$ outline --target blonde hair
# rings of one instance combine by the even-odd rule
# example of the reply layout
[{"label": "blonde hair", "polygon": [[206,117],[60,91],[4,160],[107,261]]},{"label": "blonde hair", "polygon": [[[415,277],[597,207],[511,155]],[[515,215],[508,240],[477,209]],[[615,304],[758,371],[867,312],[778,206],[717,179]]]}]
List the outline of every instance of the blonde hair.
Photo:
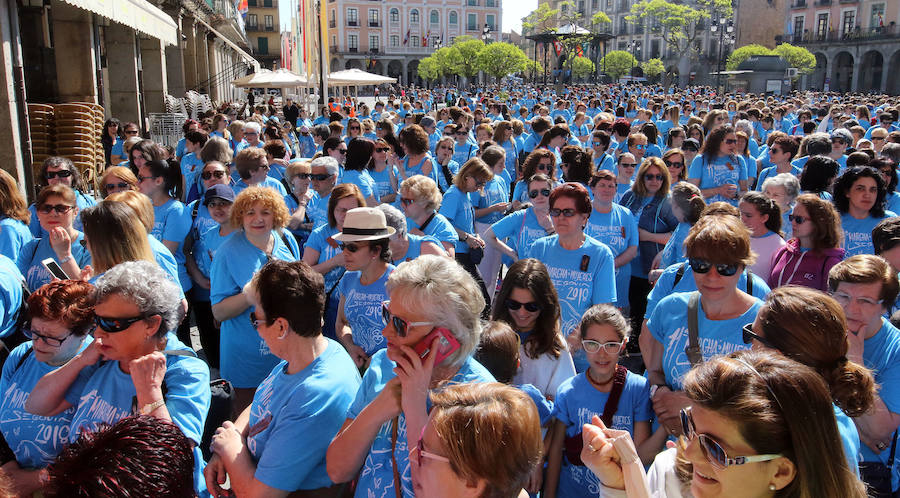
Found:
[{"label": "blonde hair", "polygon": [[100,189],[103,197],[107,197],[106,185],[110,177],[114,176],[124,181],[129,184],[129,190],[137,190],[138,181],[137,178],[130,168],[119,166],[113,166],[106,169],[100,180]]},{"label": "blonde hair", "polygon": [[136,191],[125,191],[117,193],[111,194],[105,199],[111,202],[119,202],[123,203],[133,210],[138,219],[148,233],[152,232],[155,222],[155,214],[152,203],[146,195]]},{"label": "blonde hair", "polygon": [[288,165],[286,169],[285,174],[286,180],[290,183],[294,178],[297,174],[304,173],[311,173],[311,160],[302,160],[304,161],[293,162]]},{"label": "blonde hair", "polygon": [[18,220],[26,224],[30,223],[30,214],[25,200],[19,191],[16,185],[16,181],[9,173],[4,170],[0,170],[0,214],[7,217]]},{"label": "blonde hair", "polygon": [[438,210],[442,201],[442,195],[434,180],[423,175],[413,175],[403,181],[400,185],[399,190],[401,193],[406,192],[416,199],[424,201],[426,210]]},{"label": "blonde hair", "polygon": [[88,241],[94,274],[104,273],[121,262],[142,260],[157,263],[149,243],[147,231],[142,223],[132,223],[136,212],[124,203],[105,200],[82,211],[82,220],[85,237]]},{"label": "blonde hair", "polygon": [[660,173],[663,177],[662,185],[655,195],[655,197],[664,197],[668,195],[671,181],[668,169],[663,160],[657,157],[646,157],[640,166],[635,177],[635,181],[632,185],[631,190],[640,197],[646,197],[649,193],[646,187],[643,177],[646,172],[652,167],[659,169]]},{"label": "blonde hair", "polygon": [[470,176],[477,180],[483,180],[486,182],[492,179],[494,175],[491,169],[481,158],[474,157],[465,162],[454,177],[453,183],[457,188],[464,192],[466,187],[466,178]]},{"label": "blonde hair", "polygon": [[740,219],[732,216],[712,215],[703,215],[691,229],[684,242],[685,254],[690,258],[703,258],[714,264],[739,264],[745,266],[750,266],[756,261],[756,255],[751,251],[750,232]]}]

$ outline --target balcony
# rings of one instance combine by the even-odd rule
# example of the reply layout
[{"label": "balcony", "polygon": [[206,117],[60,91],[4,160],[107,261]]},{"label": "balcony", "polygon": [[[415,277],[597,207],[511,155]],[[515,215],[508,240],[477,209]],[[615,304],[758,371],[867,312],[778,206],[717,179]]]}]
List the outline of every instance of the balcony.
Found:
[{"label": "balcony", "polygon": [[828,6],[832,5],[832,0],[816,0],[815,5],[818,6]]},{"label": "balcony", "polygon": [[380,49],[376,47],[377,48],[369,48],[368,53],[371,54],[376,54],[376,55],[380,53]]},{"label": "balcony", "polygon": [[378,20],[369,20],[368,23],[368,27],[381,27],[381,22]]},{"label": "balcony", "polygon": [[852,4],[857,3],[860,1],[858,0],[839,0],[839,3],[842,4]]},{"label": "balcony", "polygon": [[332,19],[333,20],[329,20],[329,28],[336,28],[336,21]]},{"label": "balcony", "polygon": [[799,45],[809,45],[823,43],[860,44],[879,41],[896,39],[900,38],[900,30],[897,25],[890,26],[877,27],[855,30],[844,33],[835,32],[823,33],[817,33],[806,31],[801,34],[786,34],[781,37],[784,41]]},{"label": "balcony", "polygon": [[248,7],[253,8],[277,8],[278,4],[277,0],[248,0]]},{"label": "balcony", "polygon": [[214,14],[210,16],[210,24],[228,38],[235,41],[239,41],[239,45],[249,46],[249,41],[246,35],[246,30],[243,17],[236,11],[233,0],[212,0]]},{"label": "balcony", "polygon": [[248,32],[252,32],[259,31],[260,29],[259,25],[257,24],[247,24],[244,29]]},{"label": "balcony", "polygon": [[358,53],[359,50],[358,47],[348,47],[347,52],[350,53]]},{"label": "balcony", "polygon": [[351,27],[358,27],[359,23],[357,20],[347,20],[346,22],[346,26]]},{"label": "balcony", "polygon": [[275,30],[274,26],[270,25],[271,26],[265,26],[264,30],[270,32],[276,31]]},{"label": "balcony", "polygon": [[795,0],[791,3],[790,8],[793,9],[802,9],[807,7],[807,3],[806,0]]}]

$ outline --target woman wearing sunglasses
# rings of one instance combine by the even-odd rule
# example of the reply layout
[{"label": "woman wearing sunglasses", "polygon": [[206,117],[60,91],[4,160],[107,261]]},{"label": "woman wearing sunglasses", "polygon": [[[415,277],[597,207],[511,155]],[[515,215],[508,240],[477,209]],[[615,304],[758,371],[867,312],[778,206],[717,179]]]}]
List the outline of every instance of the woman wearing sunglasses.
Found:
[{"label": "woman wearing sunglasses", "polygon": [[[779,174],[786,173],[799,177],[803,168],[790,164],[799,149],[799,144],[795,138],[787,135],[781,135],[774,139],[767,151],[768,162],[773,165],[761,169],[756,182],[756,189],[761,190],[766,180]],[[765,161],[761,157],[758,162],[761,166]]]},{"label": "woman wearing sunglasses", "polygon": [[797,197],[792,214],[788,215],[792,228],[792,236],[785,245],[774,252],[771,258],[771,272],[768,278],[768,284],[772,289],[784,285],[799,285],[823,291],[827,290],[827,276],[830,269],[844,258],[846,252],[841,246],[841,225],[839,216],[832,203],[822,199],[813,194],[803,194]]},{"label": "woman wearing sunglasses", "polygon": [[702,153],[694,158],[688,169],[688,181],[700,187],[707,203],[723,201],[736,206],[741,194],[747,191],[748,179],[747,166],[737,150],[737,140],[734,128],[730,125],[723,125],[717,127],[710,132],[703,146]]},{"label": "woman wearing sunglasses", "polygon": [[130,169],[120,166],[113,166],[106,169],[100,179],[100,195],[104,198],[111,194],[129,190],[138,190],[138,183],[136,175]]},{"label": "woman wearing sunglasses", "polygon": [[[23,331],[30,340],[12,350],[7,359],[0,383],[4,395],[0,403],[0,431],[12,454],[5,457],[1,469],[20,493],[29,496],[41,488],[41,470],[53,461],[68,441],[67,435],[75,410],[71,407],[53,416],[36,418],[25,410],[26,401],[34,386],[43,375],[60,367],[70,360],[91,341],[88,334],[94,325],[94,289],[92,285],[80,280],[60,280],[36,289],[28,298],[28,321]],[[70,397],[72,404],[77,404],[77,398]]]},{"label": "woman wearing sunglasses", "polygon": [[[410,473],[410,452],[427,423],[426,400],[432,390],[446,383],[457,384],[493,381],[493,376],[471,356],[480,339],[482,324],[479,316],[486,305],[477,283],[460,265],[445,257],[425,255],[399,266],[391,273],[386,288],[391,299],[383,305],[384,328],[382,332],[388,346],[374,354],[342,428],[329,447],[327,458],[328,475],[336,483],[348,482],[359,476],[355,496],[359,498],[373,495],[412,498],[415,494]],[[445,351],[444,342],[451,344],[452,353],[440,362],[435,362],[438,351]],[[452,348],[452,340],[459,343],[458,348]],[[538,441],[540,427],[535,423]],[[432,334],[442,334],[442,339]]]},{"label": "woman wearing sunglasses", "polygon": [[419,125],[412,124],[403,128],[398,135],[399,141],[403,148],[405,156],[399,163],[400,178],[405,179],[417,175],[422,175],[431,179],[440,185],[442,181],[439,167],[435,162],[433,157],[429,151],[429,140],[427,132]]},{"label": "woman wearing sunglasses", "polygon": [[[79,214],[86,208],[94,205],[98,202],[86,192],[87,188],[81,175],[70,159],[58,156],[51,156],[42,163],[40,177],[36,179],[39,186],[62,185],[70,187],[75,191],[76,203]],[[47,233],[41,226],[36,212],[37,204],[32,204],[29,208],[31,215],[31,221],[29,227],[34,237],[46,237]],[[83,230],[80,214],[75,217],[74,226],[76,230]]]},{"label": "woman wearing sunglasses", "polygon": [[54,260],[70,278],[81,278],[81,269],[91,263],[91,256],[83,243],[84,235],[73,227],[74,220],[78,213],[76,205],[76,195],[72,189],[66,186],[58,184],[42,188],[34,203],[38,206],[37,215],[43,230],[49,235],[34,239],[24,245],[15,261],[25,279],[28,289],[37,289],[55,278],[42,263],[47,258]]},{"label": "woman wearing sunglasses", "polygon": [[365,369],[372,355],[387,345],[381,332],[383,325],[380,315],[381,303],[389,299],[385,287],[388,277],[395,268],[391,263],[391,253],[388,240],[395,232],[394,228],[387,226],[383,211],[376,208],[361,207],[348,210],[341,231],[333,236],[341,248],[347,273],[341,278],[338,290],[340,297],[335,328],[338,339],[344,346],[359,369]]},{"label": "woman wearing sunglasses", "polygon": [[550,178],[543,174],[535,174],[526,181],[518,182],[528,187],[525,191],[530,205],[523,209],[516,210],[494,223],[485,233],[485,241],[498,249],[505,256],[513,261],[523,257],[526,250],[533,242],[542,237],[555,233],[553,222],[549,213],[552,182]]},{"label": "woman wearing sunglasses", "polygon": [[[865,486],[853,473],[843,458],[835,458],[842,450],[830,394],[820,375],[811,368],[772,352],[742,351],[712,359],[691,371],[685,379],[685,391],[692,405],[679,413],[679,422],[685,437],[680,442],[683,458],[676,461],[674,450],[661,453],[651,467],[649,483],[644,477],[635,450],[626,433],[605,428],[598,417],[584,431],[583,461],[598,477],[603,486],[599,491],[604,497],[647,496],[740,497],[761,498],[784,497],[863,498],[867,496]],[[623,467],[629,467],[634,473],[623,473]]]},{"label": "woman wearing sunglasses", "polygon": [[592,158],[595,171],[606,170],[615,172],[615,159],[609,152],[611,140],[608,131],[596,130],[591,133],[591,145],[593,153]]},{"label": "woman wearing sunglasses", "polygon": [[453,159],[455,143],[452,137],[443,137],[438,140],[435,146],[435,154],[434,161],[439,170],[439,187],[445,192],[453,182],[453,178],[459,170],[461,165]]},{"label": "woman wearing sunglasses", "polygon": [[[585,351],[590,365],[584,373],[567,379],[559,388],[554,401],[551,446],[549,451],[547,475],[544,487],[546,497],[595,497],[599,483],[596,476],[580,461],[583,425],[591,423],[594,416],[607,416],[608,427],[629,432],[642,460],[649,463],[658,449],[646,443],[651,433],[650,421],[652,413],[649,400],[649,386],[645,378],[630,372],[618,363],[619,355],[624,352],[631,328],[624,316],[612,305],[595,305],[588,309],[582,318],[577,334]],[[608,409],[606,405],[611,402],[616,404]],[[619,396],[612,400],[614,390]]]},{"label": "woman wearing sunglasses", "polygon": [[373,160],[375,148],[375,143],[367,138],[354,138],[349,141],[341,182],[354,184],[359,188],[368,206],[372,207],[380,203],[376,183],[369,173]]},{"label": "woman wearing sunglasses", "polygon": [[[399,170],[396,165],[397,161],[392,148],[384,139],[376,139],[375,145],[372,155],[372,161],[369,166],[368,172],[374,182],[378,198],[384,203],[391,203],[395,202],[399,183]],[[439,141],[437,148],[438,159],[440,160],[441,146]]]},{"label": "woman wearing sunglasses", "polygon": [[638,249],[638,228],[634,217],[630,210],[614,202],[616,194],[616,178],[614,174],[605,170],[601,170],[592,176],[589,183],[593,196],[591,215],[585,228],[585,233],[605,244],[612,250],[615,258],[617,307],[624,308],[628,303],[628,292],[631,275],[631,269],[629,263],[636,257]]},{"label": "woman wearing sunglasses", "polygon": [[574,352],[575,370],[584,371],[587,367],[587,361],[577,342],[576,330],[584,312],[594,304],[614,303],[616,299],[614,258],[611,250],[604,244],[585,234],[584,230],[592,209],[587,190],[582,184],[566,183],[553,190],[550,196],[550,215],[557,233],[536,240],[526,251],[526,256],[540,260],[547,266],[560,299],[561,308],[561,331],[569,340],[569,349]]},{"label": "woman wearing sunglasses", "polygon": [[439,241],[444,250],[451,256],[455,256],[455,245],[460,239],[450,221],[444,216],[437,212],[442,203],[442,196],[436,183],[430,178],[420,175],[416,175],[403,180],[399,188],[400,205],[407,218],[407,223],[410,233],[420,236],[430,236]]},{"label": "woman wearing sunglasses", "polygon": [[555,156],[550,150],[537,148],[527,156],[521,168],[521,177],[517,178],[513,191],[513,203],[516,208],[525,203],[532,202],[528,185],[527,180],[538,174],[544,175],[551,180],[551,189],[557,185]]},{"label": "woman wearing sunglasses", "polygon": [[527,258],[518,260],[510,266],[492,307],[492,320],[502,321],[510,325],[519,336],[519,365],[512,383],[517,385],[530,384],[536,387],[544,397],[552,401],[560,385],[567,379],[575,375],[574,363],[559,328],[560,303],[546,266],[536,259]]},{"label": "woman wearing sunglasses", "polygon": [[70,439],[75,440],[84,433],[97,430],[101,424],[111,424],[134,413],[153,416],[176,424],[193,443],[195,491],[202,492],[205,488],[201,471],[203,462],[200,444],[204,421],[210,405],[209,368],[190,348],[179,341],[174,333],[183,315],[178,287],[155,263],[136,261],[123,263],[106,272],[96,283],[94,314],[96,326],[92,343],[62,367],[44,375],[34,388],[26,403],[26,409],[36,415],[53,416],[74,407]]},{"label": "woman wearing sunglasses", "polygon": [[682,181],[686,180],[687,171],[684,154],[682,150],[678,148],[669,148],[662,156],[664,162],[669,172],[671,181],[673,186]]},{"label": "woman wearing sunglasses", "polygon": [[[683,378],[694,362],[703,361],[714,355],[746,348],[740,333],[741,326],[754,319],[763,302],[738,288],[737,284],[745,267],[753,263],[755,255],[751,252],[749,232],[738,218],[731,216],[711,216],[703,216],[692,228],[685,242],[685,250],[698,290],[691,293],[674,293],[660,300],[647,321],[640,338],[642,351],[650,382],[653,386],[651,397],[658,421],[672,434],[678,434],[678,411],[689,404],[682,391]],[[688,323],[695,315],[697,319],[697,346],[702,356],[690,358],[687,353],[691,343]]]}]

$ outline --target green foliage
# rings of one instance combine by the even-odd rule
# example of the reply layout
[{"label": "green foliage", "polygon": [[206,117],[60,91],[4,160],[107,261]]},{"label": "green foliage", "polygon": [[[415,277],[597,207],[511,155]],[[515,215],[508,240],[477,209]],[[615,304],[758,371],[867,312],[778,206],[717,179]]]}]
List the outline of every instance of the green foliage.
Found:
[{"label": "green foliage", "polygon": [[783,59],[788,62],[789,66],[798,69],[799,73],[808,74],[814,71],[816,64],[816,57],[806,48],[794,46],[788,43],[782,43],[775,48],[773,52],[778,55]]},{"label": "green foliage", "polygon": [[436,81],[443,75],[437,60],[432,56],[431,56],[420,59],[417,71],[419,76],[428,81]]},{"label": "green foliage", "polygon": [[663,61],[659,58],[652,58],[645,62],[641,63],[641,67],[646,78],[651,79],[651,80],[656,78],[665,71],[665,67]]},{"label": "green foliage", "polygon": [[554,29],[555,20],[559,13],[558,9],[551,9],[548,3],[541,3],[538,8],[522,19],[523,29],[540,33]]},{"label": "green foliage", "polygon": [[587,77],[595,72],[595,64],[588,58],[581,56],[577,56],[567,61],[571,68],[573,78],[579,79]]},{"label": "green foliage", "polygon": [[525,72],[529,74],[539,74],[543,73],[543,68],[539,61],[531,59],[529,59],[526,64]]},{"label": "green foliage", "polygon": [[607,53],[601,60],[600,65],[604,72],[608,75],[615,81],[630,72],[632,68],[638,65],[637,60],[627,51],[616,50]]},{"label": "green foliage", "polygon": [[726,69],[730,71],[736,70],[740,63],[753,56],[766,55],[776,55],[773,51],[764,46],[756,44],[749,44],[741,47],[733,51],[727,60]]},{"label": "green foliage", "polygon": [[598,11],[598,12],[594,14],[591,18],[591,25],[611,24],[612,22],[606,13],[602,11]]},{"label": "green foliage", "polygon": [[693,42],[699,35],[698,23],[702,22],[711,17],[711,13],[727,18],[732,16],[733,12],[731,0],[700,0],[696,3],[698,9],[677,1],[657,0],[642,0],[631,7],[631,15],[626,17],[627,21],[634,23],[648,19],[657,22],[662,29],[667,44],[673,47],[679,55],[686,55],[691,48]]},{"label": "green foliage", "polygon": [[480,68],[478,62],[478,55],[484,49],[485,45],[481,40],[468,38],[462,41],[456,40],[452,47],[458,51],[460,56],[453,69],[453,73],[458,74],[467,78],[471,78],[477,74]]},{"label": "green foliage", "polygon": [[477,59],[478,67],[486,73],[498,79],[525,70],[527,66],[528,58],[524,52],[516,46],[509,43],[501,42],[487,44],[478,52]]},{"label": "green foliage", "polygon": [[455,74],[456,68],[460,64],[462,57],[459,51],[454,45],[450,47],[443,47],[434,52],[431,57],[435,59],[442,76],[447,76]]}]

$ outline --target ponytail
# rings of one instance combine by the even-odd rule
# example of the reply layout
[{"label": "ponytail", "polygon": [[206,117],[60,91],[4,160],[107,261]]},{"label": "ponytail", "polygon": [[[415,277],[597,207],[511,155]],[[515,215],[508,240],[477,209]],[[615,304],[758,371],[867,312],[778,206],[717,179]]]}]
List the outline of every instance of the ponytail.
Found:
[{"label": "ponytail", "polygon": [[699,188],[691,183],[682,181],[675,184],[672,188],[672,202],[678,206],[684,214],[685,221],[693,226],[699,219],[703,210],[707,207]]},{"label": "ponytail", "polygon": [[172,160],[151,160],[144,165],[148,168],[154,176],[163,178],[164,182],[164,187],[168,195],[177,200],[183,200],[184,191],[183,178],[179,164]]},{"label": "ponytail", "polygon": [[849,360],[845,357],[840,357],[836,363],[828,368],[822,368],[818,369],[829,387],[834,403],[846,414],[851,417],[857,417],[867,412],[874,402],[875,390],[875,383],[871,372],[866,368]]},{"label": "ponytail", "polygon": [[781,210],[775,201],[769,198],[762,193],[757,191],[751,191],[744,194],[740,201],[748,203],[753,205],[761,215],[768,217],[764,225],[769,230],[782,236],[781,230],[782,224],[782,215]]}]

